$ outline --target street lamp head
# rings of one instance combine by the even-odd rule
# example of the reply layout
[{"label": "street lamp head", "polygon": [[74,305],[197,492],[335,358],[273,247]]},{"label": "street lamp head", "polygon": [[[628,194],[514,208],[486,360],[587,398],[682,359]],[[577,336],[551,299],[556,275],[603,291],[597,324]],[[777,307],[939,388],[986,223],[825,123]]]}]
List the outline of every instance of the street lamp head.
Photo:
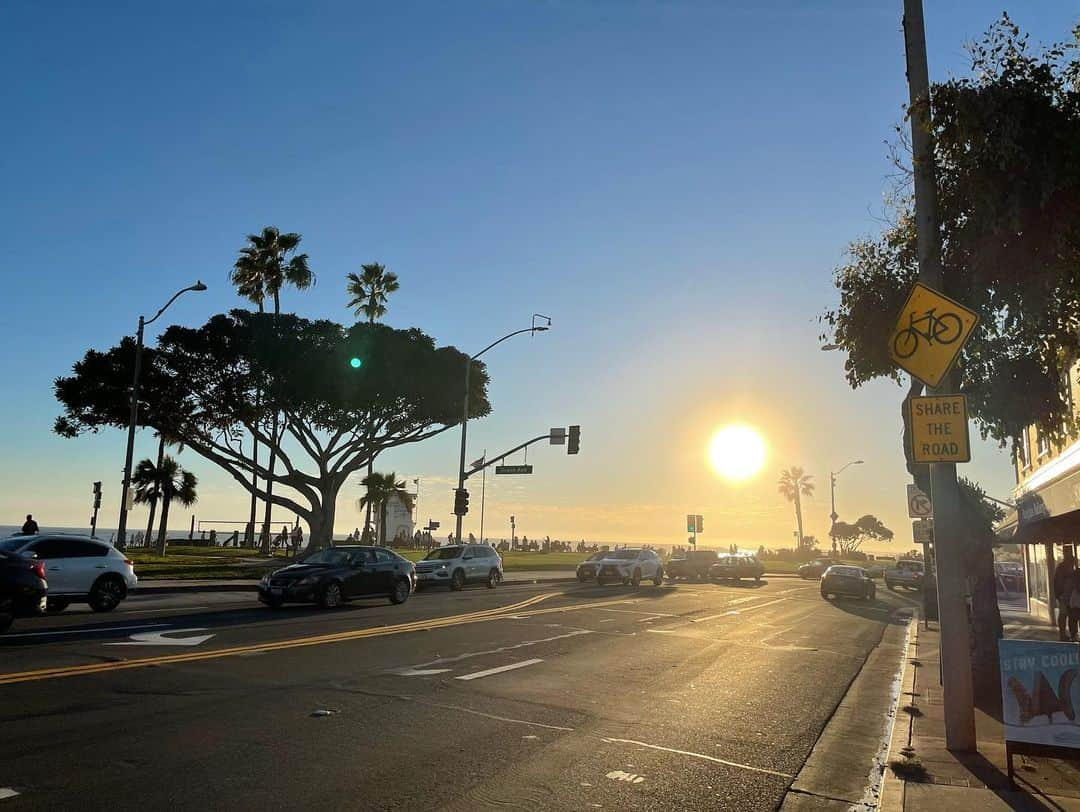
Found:
[{"label": "street lamp head", "polygon": [[852,463],[855,464],[864,464],[864,461],[860,459],[861,460],[856,460]]},{"label": "street lamp head", "polygon": [[550,329],[550,327],[546,326],[536,326],[532,328],[533,332],[535,332],[546,331]]},{"label": "street lamp head", "polygon": [[842,349],[841,345],[833,343],[829,343],[822,346],[820,348],[821,351],[833,351],[837,350]]},{"label": "street lamp head", "polygon": [[207,286],[202,282],[197,280],[197,282],[192,286],[191,286],[190,290],[200,292],[207,290]]}]

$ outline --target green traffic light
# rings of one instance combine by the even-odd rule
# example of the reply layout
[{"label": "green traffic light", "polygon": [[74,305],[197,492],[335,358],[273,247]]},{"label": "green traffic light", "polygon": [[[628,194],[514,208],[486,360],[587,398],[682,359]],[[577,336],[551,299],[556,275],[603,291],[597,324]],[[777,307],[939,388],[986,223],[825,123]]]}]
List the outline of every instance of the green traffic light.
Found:
[{"label": "green traffic light", "polygon": [[362,360],[357,357],[353,357],[350,361],[350,366],[354,369],[359,369],[362,365]]}]

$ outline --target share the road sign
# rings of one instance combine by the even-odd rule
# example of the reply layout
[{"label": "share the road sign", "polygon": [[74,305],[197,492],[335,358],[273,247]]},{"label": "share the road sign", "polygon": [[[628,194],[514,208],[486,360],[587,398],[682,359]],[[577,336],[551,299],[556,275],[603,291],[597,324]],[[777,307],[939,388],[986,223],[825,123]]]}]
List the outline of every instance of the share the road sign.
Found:
[{"label": "share the road sign", "polygon": [[978,314],[920,282],[915,284],[899,315],[893,331],[889,338],[889,354],[896,364],[931,388],[937,388],[956,359],[978,321]]},{"label": "share the road sign", "polygon": [[958,463],[969,462],[971,458],[966,399],[965,395],[944,395],[946,396],[914,397],[909,401],[913,460],[917,463]]}]

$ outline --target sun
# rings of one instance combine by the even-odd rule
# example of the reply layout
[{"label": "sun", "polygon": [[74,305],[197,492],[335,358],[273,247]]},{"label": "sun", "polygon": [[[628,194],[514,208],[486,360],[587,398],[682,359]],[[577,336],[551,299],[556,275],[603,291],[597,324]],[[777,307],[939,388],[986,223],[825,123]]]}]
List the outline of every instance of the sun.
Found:
[{"label": "sun", "polygon": [[747,479],[760,471],[764,464],[766,456],[766,445],[761,435],[752,427],[739,424],[733,424],[720,429],[711,437],[708,454],[710,463],[715,471],[727,480],[738,481]]}]

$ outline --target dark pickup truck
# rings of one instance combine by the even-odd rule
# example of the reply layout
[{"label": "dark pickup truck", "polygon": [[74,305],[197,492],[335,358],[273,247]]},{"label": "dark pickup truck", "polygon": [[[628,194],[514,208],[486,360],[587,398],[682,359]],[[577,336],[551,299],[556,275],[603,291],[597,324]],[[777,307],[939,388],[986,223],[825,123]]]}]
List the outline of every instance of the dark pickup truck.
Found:
[{"label": "dark pickup truck", "polygon": [[708,580],[710,567],[718,561],[718,553],[714,551],[699,551],[691,550],[669,559],[665,566],[665,573],[669,580],[673,581],[679,578],[693,579],[703,581]]}]

